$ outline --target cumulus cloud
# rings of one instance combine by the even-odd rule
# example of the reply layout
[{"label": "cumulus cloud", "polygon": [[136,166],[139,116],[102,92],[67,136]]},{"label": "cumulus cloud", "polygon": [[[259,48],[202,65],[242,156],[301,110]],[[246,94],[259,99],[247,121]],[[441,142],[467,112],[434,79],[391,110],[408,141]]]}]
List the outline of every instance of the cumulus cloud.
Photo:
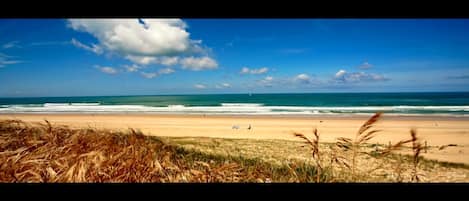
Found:
[{"label": "cumulus cloud", "polygon": [[218,66],[217,62],[209,57],[205,56],[203,57],[198,58],[194,57],[189,57],[182,59],[181,63],[183,67],[181,68],[186,69],[197,71],[208,69],[214,69],[218,67]]},{"label": "cumulus cloud", "polygon": [[382,75],[372,73],[358,72],[352,72],[350,73],[344,70],[340,70],[335,74],[334,79],[335,81],[345,83],[365,82],[380,81],[385,81],[390,80]]},{"label": "cumulus cloud", "polygon": [[125,58],[135,63],[142,65],[157,64],[161,64],[167,66],[171,66],[175,65],[179,63],[179,57],[176,56],[172,57],[164,56],[160,57],[146,56],[136,56],[130,55]]},{"label": "cumulus cloud", "polygon": [[370,64],[366,61],[365,62],[358,67],[358,68],[363,69],[368,69],[374,66]]},{"label": "cumulus cloud", "polygon": [[[187,51],[190,47],[189,33],[185,29],[186,25],[181,19],[147,19],[143,20],[133,19],[69,19],[69,26],[74,30],[87,32],[95,36],[106,49],[126,55],[152,56],[157,55],[171,55]],[[146,26],[142,26],[141,22],[144,22]]]},{"label": "cumulus cloud", "polygon": [[130,56],[126,56],[126,60],[127,59],[135,63],[142,65],[147,65],[153,63],[155,63],[157,61],[157,57],[145,56],[138,56],[128,55]]},{"label": "cumulus cloud", "polygon": [[135,64],[131,64],[133,65],[126,65],[122,66],[128,71],[126,72],[137,72],[140,68],[141,70],[141,67]]},{"label": "cumulus cloud", "polygon": [[243,67],[240,72],[240,74],[262,74],[267,73],[269,69],[266,67],[264,67],[256,69],[251,69],[247,67]]},{"label": "cumulus cloud", "polygon": [[19,41],[12,41],[10,42],[9,42],[3,45],[2,46],[3,49],[7,49],[17,47],[21,47],[18,45]]},{"label": "cumulus cloud", "polygon": [[302,80],[309,80],[310,78],[308,75],[303,73],[304,74],[300,74],[296,76],[297,79]]},{"label": "cumulus cloud", "polygon": [[101,66],[97,65],[94,67],[98,69],[102,72],[108,74],[117,74],[118,72],[115,68],[106,66]]},{"label": "cumulus cloud", "polygon": [[162,69],[161,69],[157,72],[160,74],[170,74],[175,72],[176,71],[170,68],[164,68]]},{"label": "cumulus cloud", "polygon": [[231,85],[228,83],[221,83],[219,86],[218,84],[214,87],[218,89],[227,88],[231,88]]},{"label": "cumulus cloud", "polygon": [[[141,72],[140,74],[145,78],[151,79],[160,75],[166,74],[170,74],[175,72],[176,71],[170,68],[161,68],[163,69],[159,69],[158,72],[150,72],[152,73],[146,72]],[[127,72],[137,72],[145,68],[145,67],[134,64],[130,65],[126,65],[122,66],[126,69]]]},{"label": "cumulus cloud", "polygon": [[272,87],[273,85],[274,78],[271,76],[266,76],[266,77],[260,80],[259,82],[262,86],[267,87]]},{"label": "cumulus cloud", "polygon": [[143,72],[140,73],[144,78],[151,79],[155,77],[158,76],[158,73],[153,72],[151,73]]},{"label": "cumulus cloud", "polygon": [[164,56],[159,59],[159,63],[164,64],[162,65],[170,66],[178,64],[179,60],[179,57],[168,57]]},{"label": "cumulus cloud", "polygon": [[264,82],[265,81],[269,82],[273,80],[273,77],[272,76],[268,76],[264,78]]},{"label": "cumulus cloud", "polygon": [[242,74],[246,74],[250,72],[249,68],[245,67],[243,67],[240,72]]},{"label": "cumulus cloud", "polygon": [[344,77],[344,76],[346,73],[346,71],[341,69],[342,70],[340,70],[336,73],[334,77],[337,79]]},{"label": "cumulus cloud", "polygon": [[205,85],[201,84],[195,84],[194,87],[198,89],[204,89],[207,87]]},{"label": "cumulus cloud", "polygon": [[71,43],[75,46],[95,53],[98,54],[98,55],[103,53],[103,49],[99,46],[95,44],[91,44],[90,46],[84,44],[74,38],[72,38],[71,41]]},{"label": "cumulus cloud", "polygon": [[312,83],[312,79],[309,75],[302,73],[304,74],[300,74],[295,77],[294,80],[299,82],[302,83],[307,84]]},{"label": "cumulus cloud", "polygon": [[323,85],[324,83],[324,81],[313,75],[309,75],[305,73],[302,73],[297,75],[292,78],[286,80],[281,83],[282,85],[294,87],[318,87]]},{"label": "cumulus cloud", "polygon": [[[99,43],[96,47],[101,47],[103,51],[119,55],[139,65],[160,64],[166,66],[181,64],[183,69],[198,70],[215,69],[218,65],[216,61],[207,55],[208,48],[202,48],[202,40],[194,40],[190,39],[190,33],[186,30],[187,26],[185,22],[179,19],[69,19],[68,26],[77,31],[87,32],[95,37]],[[75,40],[75,45],[91,51],[95,46],[87,46]]]}]

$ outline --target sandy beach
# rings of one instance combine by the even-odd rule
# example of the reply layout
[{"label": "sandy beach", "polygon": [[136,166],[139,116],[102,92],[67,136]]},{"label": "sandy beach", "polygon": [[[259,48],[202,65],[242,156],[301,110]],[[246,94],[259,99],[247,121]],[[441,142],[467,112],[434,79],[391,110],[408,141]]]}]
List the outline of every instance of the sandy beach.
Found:
[{"label": "sandy beach", "polygon": [[[131,128],[138,129],[148,135],[178,137],[205,137],[228,138],[296,140],[291,133],[300,132],[311,136],[313,128],[318,128],[321,142],[334,142],[339,137],[347,137],[354,138],[359,127],[366,121],[368,117],[317,117],[259,116],[215,116],[193,115],[167,115],[145,114],[1,114],[0,119],[18,119],[28,122],[43,122],[45,118],[55,125],[67,125],[74,128],[87,127],[105,128],[119,130]],[[382,130],[371,142],[376,143],[387,144],[410,138],[409,129],[416,128],[419,136],[431,148],[423,156],[427,158],[445,161],[469,164],[469,118],[463,117],[392,117],[386,115],[376,124],[376,128]],[[455,144],[440,151],[437,147],[450,144]]]}]

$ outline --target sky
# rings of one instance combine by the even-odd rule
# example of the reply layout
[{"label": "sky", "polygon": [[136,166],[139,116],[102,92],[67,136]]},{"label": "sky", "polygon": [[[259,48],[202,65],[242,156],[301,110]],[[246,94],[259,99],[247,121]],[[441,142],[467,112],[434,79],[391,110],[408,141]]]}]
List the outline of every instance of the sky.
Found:
[{"label": "sky", "polygon": [[123,95],[265,93],[382,92],[469,91],[469,19],[129,19],[0,19],[0,97],[94,96]]}]

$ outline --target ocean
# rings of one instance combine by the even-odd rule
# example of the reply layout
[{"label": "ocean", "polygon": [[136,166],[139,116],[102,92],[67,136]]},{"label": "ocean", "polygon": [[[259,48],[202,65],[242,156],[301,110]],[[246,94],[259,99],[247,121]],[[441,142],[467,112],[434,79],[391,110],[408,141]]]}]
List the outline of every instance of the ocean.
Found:
[{"label": "ocean", "polygon": [[83,97],[49,97],[27,98],[0,98],[0,113],[144,113],[167,114],[204,114],[245,115],[368,115],[379,111],[392,115],[430,115],[453,116],[469,116],[469,92],[439,92],[437,93],[306,93],[284,94],[222,94],[200,95],[159,95],[137,96],[105,96]]}]

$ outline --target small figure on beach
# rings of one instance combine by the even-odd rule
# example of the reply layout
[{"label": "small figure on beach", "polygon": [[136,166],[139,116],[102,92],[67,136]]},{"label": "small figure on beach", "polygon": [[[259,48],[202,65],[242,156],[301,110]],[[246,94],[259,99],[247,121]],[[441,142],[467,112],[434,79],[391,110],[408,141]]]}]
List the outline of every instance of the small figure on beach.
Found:
[{"label": "small figure on beach", "polygon": [[252,126],[251,128],[251,124],[248,125],[250,126],[246,129],[251,130]]}]

